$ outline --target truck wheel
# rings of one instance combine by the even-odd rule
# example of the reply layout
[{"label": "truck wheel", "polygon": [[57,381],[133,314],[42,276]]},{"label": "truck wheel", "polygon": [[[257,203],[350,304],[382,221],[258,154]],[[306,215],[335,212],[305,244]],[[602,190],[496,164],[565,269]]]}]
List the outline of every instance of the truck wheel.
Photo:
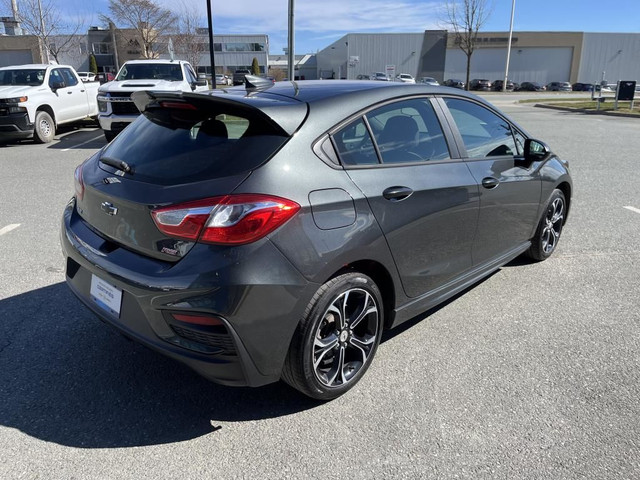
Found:
[{"label": "truck wheel", "polygon": [[108,130],[104,130],[104,134],[105,138],[107,141],[108,142],[112,141],[116,136],[116,133],[112,131]]},{"label": "truck wheel", "polygon": [[55,135],[55,125],[53,120],[49,114],[45,111],[38,111],[35,118],[34,141],[37,143],[48,143],[52,141]]}]

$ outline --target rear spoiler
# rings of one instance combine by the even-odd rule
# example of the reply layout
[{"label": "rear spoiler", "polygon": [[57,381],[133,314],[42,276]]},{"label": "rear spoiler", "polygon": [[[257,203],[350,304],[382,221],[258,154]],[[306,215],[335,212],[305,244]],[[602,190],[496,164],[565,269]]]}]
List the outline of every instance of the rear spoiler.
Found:
[{"label": "rear spoiler", "polygon": [[268,123],[288,136],[293,135],[305,120],[308,112],[308,105],[304,102],[287,97],[262,94],[258,91],[249,93],[243,90],[235,90],[231,89],[200,93],[184,92],[140,91],[132,93],[131,97],[138,109],[142,114],[161,107],[161,103],[170,103],[175,106],[180,104],[191,105],[201,111],[214,114],[218,111],[222,113],[236,112],[240,116],[257,119]]}]

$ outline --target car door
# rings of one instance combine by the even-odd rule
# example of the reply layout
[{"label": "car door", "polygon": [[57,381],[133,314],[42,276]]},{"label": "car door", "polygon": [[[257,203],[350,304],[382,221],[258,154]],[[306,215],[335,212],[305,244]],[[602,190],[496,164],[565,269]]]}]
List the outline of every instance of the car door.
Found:
[{"label": "car door", "polygon": [[347,173],[364,194],[385,236],[398,269],[405,292],[409,297],[417,297],[446,283],[472,266],[471,249],[478,216],[478,187],[464,161],[453,159],[449,150],[447,137],[428,98],[412,98],[381,106],[352,121],[332,134],[332,138]]},{"label": "car door", "polygon": [[56,123],[61,123],[86,116],[88,110],[86,94],[82,82],[78,81],[75,75],[67,68],[56,68],[51,70],[49,80],[49,86],[53,90],[56,85],[63,85],[62,88],[55,89],[53,101],[56,118]]},{"label": "car door", "polygon": [[524,140],[524,136],[519,132],[505,119],[487,107],[469,99],[443,97],[441,101],[448,114],[450,121],[455,127],[454,132],[459,144],[459,149],[479,187],[480,197],[480,210],[477,232],[473,247],[473,259],[475,265],[486,263],[519,247],[531,239],[536,224],[541,193],[541,180],[536,165],[527,165],[521,157]]}]

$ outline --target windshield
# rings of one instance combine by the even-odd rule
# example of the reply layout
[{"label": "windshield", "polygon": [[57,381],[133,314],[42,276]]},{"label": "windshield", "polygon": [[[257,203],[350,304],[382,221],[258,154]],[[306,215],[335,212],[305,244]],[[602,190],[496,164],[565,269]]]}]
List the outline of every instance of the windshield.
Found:
[{"label": "windshield", "polygon": [[0,71],[0,86],[38,86],[43,84],[45,73],[45,69],[17,69],[15,70],[4,70]]},{"label": "windshield", "polygon": [[125,80],[136,80],[140,79],[149,80],[154,79],[158,80],[177,81],[182,81],[183,77],[181,68],[179,64],[164,64],[150,63],[146,64],[142,63],[140,64],[125,64],[118,74],[116,80],[120,81]]}]

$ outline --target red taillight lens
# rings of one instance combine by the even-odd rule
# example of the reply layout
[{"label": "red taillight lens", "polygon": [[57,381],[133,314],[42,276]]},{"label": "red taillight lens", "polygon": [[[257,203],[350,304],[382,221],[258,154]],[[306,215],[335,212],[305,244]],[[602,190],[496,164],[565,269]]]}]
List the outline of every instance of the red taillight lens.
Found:
[{"label": "red taillight lens", "polygon": [[182,322],[199,325],[206,326],[224,326],[224,322],[219,318],[214,316],[206,315],[195,315],[187,314],[171,313],[171,316],[175,319]]},{"label": "red taillight lens", "polygon": [[82,175],[83,163],[76,168],[74,175],[74,185],[77,199],[82,201],[85,189]]},{"label": "red taillight lens", "polygon": [[206,243],[239,245],[253,242],[265,236],[289,220],[301,207],[296,203],[279,197],[257,194],[242,194],[213,198],[166,207],[153,211],[152,216],[158,228],[168,236]]}]

